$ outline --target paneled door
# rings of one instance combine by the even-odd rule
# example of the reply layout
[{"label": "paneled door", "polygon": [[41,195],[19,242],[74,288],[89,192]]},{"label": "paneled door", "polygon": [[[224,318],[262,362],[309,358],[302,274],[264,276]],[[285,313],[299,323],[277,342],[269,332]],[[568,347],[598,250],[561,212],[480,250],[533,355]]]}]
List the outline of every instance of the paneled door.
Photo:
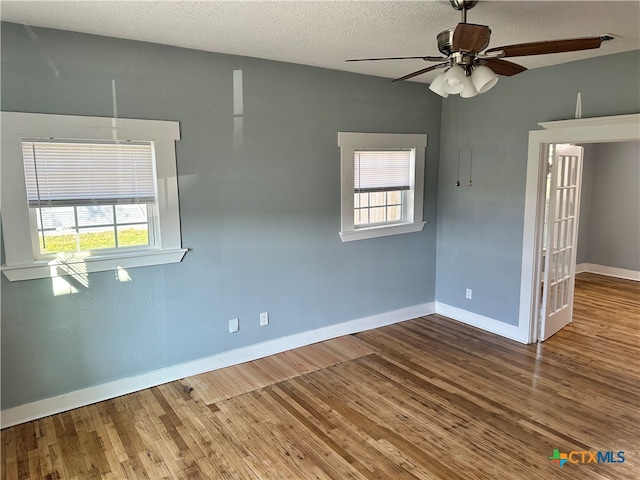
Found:
[{"label": "paneled door", "polygon": [[539,339],[544,341],[572,321],[576,258],[576,247],[582,171],[583,148],[579,146],[552,143],[549,147],[549,170],[547,188],[547,202],[545,218],[543,290],[540,313],[541,317]]}]

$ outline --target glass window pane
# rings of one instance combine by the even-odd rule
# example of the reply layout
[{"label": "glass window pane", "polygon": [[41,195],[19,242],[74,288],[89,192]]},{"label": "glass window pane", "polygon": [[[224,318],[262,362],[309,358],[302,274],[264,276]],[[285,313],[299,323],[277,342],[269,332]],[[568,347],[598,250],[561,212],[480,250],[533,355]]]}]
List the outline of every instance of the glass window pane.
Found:
[{"label": "glass window pane", "polygon": [[397,221],[401,220],[402,216],[402,210],[400,206],[389,206],[391,207],[387,207],[387,221]]},{"label": "glass window pane", "polygon": [[80,226],[86,226],[109,225],[114,223],[113,214],[113,205],[93,205],[91,206],[77,206],[78,224]]},{"label": "glass window pane", "polygon": [[40,209],[36,208],[36,213],[38,229],[50,229],[69,227],[75,227],[74,208],[72,207],[44,207]]},{"label": "glass window pane", "polygon": [[79,230],[80,244],[80,250],[90,250],[108,248],[115,248],[116,245],[115,240],[115,233],[113,228],[99,228],[85,228]]},{"label": "glass window pane", "polygon": [[387,203],[390,204],[400,204],[402,200],[402,191],[398,190],[394,190],[396,191],[391,191],[387,192]]},{"label": "glass window pane", "polygon": [[385,208],[383,207],[379,207],[375,208],[371,208],[370,211],[369,218],[370,216],[370,223],[381,223],[386,221]]},{"label": "glass window pane", "polygon": [[385,192],[372,192],[370,195],[370,205],[373,206],[380,206],[385,204]]},{"label": "glass window pane", "polygon": [[369,223],[369,210],[367,209],[357,209],[359,210],[355,210],[354,221],[354,225],[364,225]]},{"label": "glass window pane", "polygon": [[80,239],[74,229],[61,229],[56,231],[44,231],[44,237],[40,234],[40,249],[43,254],[49,253],[68,252],[75,252],[80,250]]},{"label": "glass window pane", "polygon": [[148,245],[149,243],[148,227],[145,223],[144,225],[129,225],[117,227],[118,241],[119,247],[130,246]]},{"label": "glass window pane", "polygon": [[360,206],[363,207],[368,207],[369,205],[369,193],[362,193],[358,194],[360,198]]},{"label": "glass window pane", "polygon": [[116,223],[120,224],[127,223],[144,223],[148,222],[147,211],[147,204],[136,204],[134,205],[116,205]]}]

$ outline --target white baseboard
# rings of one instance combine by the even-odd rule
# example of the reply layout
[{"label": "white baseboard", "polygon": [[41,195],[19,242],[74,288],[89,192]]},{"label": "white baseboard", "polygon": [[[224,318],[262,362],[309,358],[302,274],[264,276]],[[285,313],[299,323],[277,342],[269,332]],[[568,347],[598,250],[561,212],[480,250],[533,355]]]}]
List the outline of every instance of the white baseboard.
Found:
[{"label": "white baseboard", "polygon": [[640,271],[631,270],[588,263],[576,264],[576,273],[587,272],[608,276],[637,281],[640,281]]},{"label": "white baseboard", "polygon": [[587,272],[589,271],[589,264],[587,263],[578,263],[580,264],[576,264],[576,266],[575,273],[577,274]]},{"label": "white baseboard", "polygon": [[526,344],[528,343],[528,331],[522,331],[527,329],[512,325],[487,317],[439,302],[436,302],[436,313],[495,334]]},{"label": "white baseboard", "polygon": [[0,414],[0,425],[4,428],[123,395],[198,374],[254,360],[285,351],[337,337],[356,333],[436,313],[436,302],[431,302],[375,315],[259,343],[188,362],[160,369],[147,373],[71,392],[3,410]]}]

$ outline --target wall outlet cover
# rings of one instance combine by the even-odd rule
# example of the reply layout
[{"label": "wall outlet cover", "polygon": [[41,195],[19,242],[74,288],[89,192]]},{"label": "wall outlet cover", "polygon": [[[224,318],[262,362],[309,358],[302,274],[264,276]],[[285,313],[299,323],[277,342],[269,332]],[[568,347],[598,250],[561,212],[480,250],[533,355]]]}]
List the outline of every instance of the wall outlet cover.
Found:
[{"label": "wall outlet cover", "polygon": [[234,333],[238,332],[239,328],[239,320],[240,319],[237,318],[229,320],[229,331],[230,333]]}]

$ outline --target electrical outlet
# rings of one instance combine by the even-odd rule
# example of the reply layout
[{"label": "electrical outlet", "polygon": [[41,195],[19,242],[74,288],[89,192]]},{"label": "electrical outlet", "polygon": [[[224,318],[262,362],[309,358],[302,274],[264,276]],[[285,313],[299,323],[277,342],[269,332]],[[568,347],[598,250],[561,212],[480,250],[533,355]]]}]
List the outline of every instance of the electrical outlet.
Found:
[{"label": "electrical outlet", "polygon": [[237,318],[229,320],[229,332],[231,333],[235,333],[239,331],[239,320],[240,319]]},{"label": "electrical outlet", "polygon": [[269,324],[269,319],[268,312],[263,312],[261,313],[260,314],[260,326],[265,326]]},{"label": "electrical outlet", "polygon": [[472,289],[468,288],[466,290],[466,298],[468,299],[472,299]]}]

